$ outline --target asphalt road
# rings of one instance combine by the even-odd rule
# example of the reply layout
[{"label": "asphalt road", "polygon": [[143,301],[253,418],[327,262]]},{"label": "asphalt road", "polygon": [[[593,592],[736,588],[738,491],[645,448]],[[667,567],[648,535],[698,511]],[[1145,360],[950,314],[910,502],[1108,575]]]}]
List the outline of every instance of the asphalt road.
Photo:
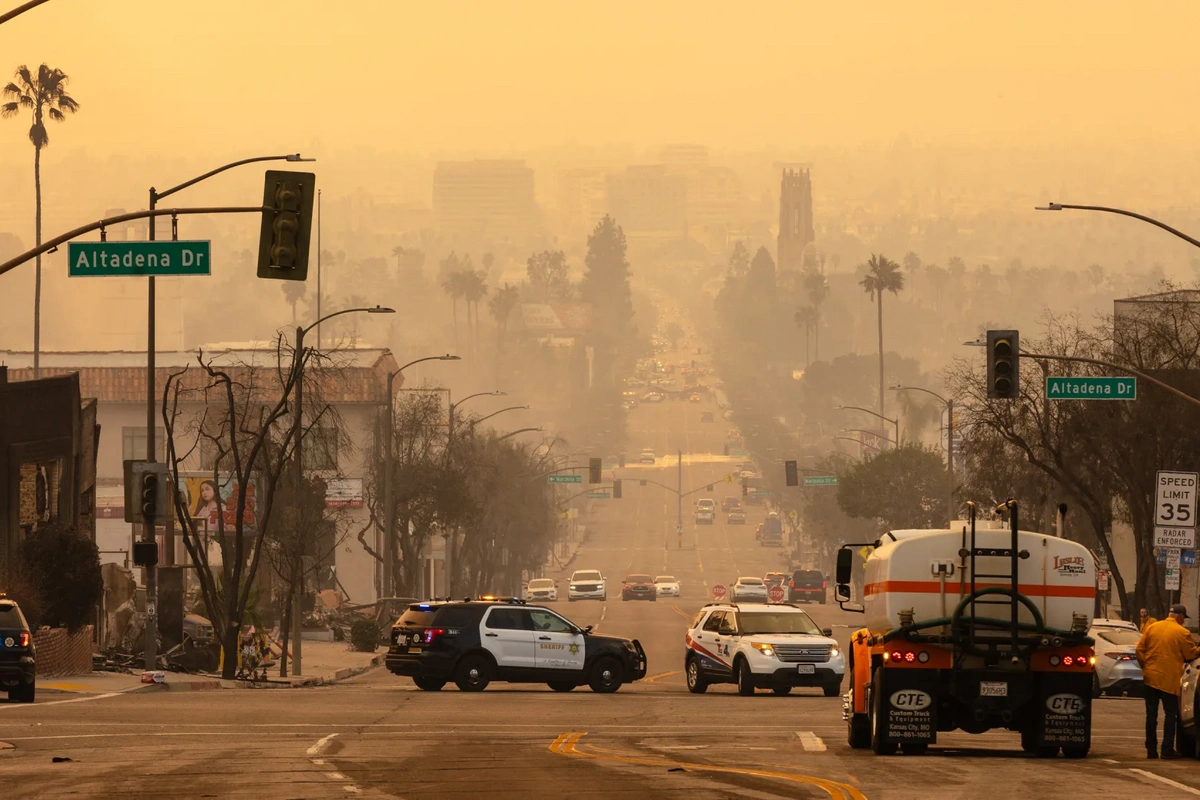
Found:
[{"label": "asphalt road", "polygon": [[[579,623],[642,640],[649,658],[649,677],[612,695],[596,695],[585,689],[559,695],[542,686],[516,687],[495,684],[482,694],[418,692],[410,681],[379,669],[337,686],[312,689],[72,696],[43,693],[33,706],[0,704],[0,743],[0,791],[3,798],[306,798],[361,797],[618,798],[1011,798],[1065,796],[1126,799],[1148,791],[1166,797],[1200,796],[1200,771],[1194,761],[1148,762],[1142,757],[1142,704],[1139,700],[1107,699],[1097,701],[1091,757],[1085,761],[1038,760],[1023,755],[1016,734],[944,734],[926,757],[878,757],[846,746],[839,699],[822,697],[817,689],[739,698],[731,687],[715,686],[703,697],[687,694],[681,670],[685,624],[708,598],[712,585],[786,566],[779,551],[758,546],[753,534],[761,509],[742,527],[718,523],[696,528],[685,506],[684,549],[675,546],[675,495],[635,480],[639,476],[674,485],[676,460],[663,455],[684,450],[684,490],[714,482],[714,499],[740,489],[720,481],[731,465],[707,456],[721,451],[727,425],[699,423],[703,404],[666,403],[641,407],[632,413],[629,453],[650,446],[660,458],[654,467],[628,466],[623,499],[606,501],[588,521],[594,531],[570,568],[598,568],[609,578],[609,600],[558,604],[558,609]],[[684,595],[676,602],[620,602],[619,581],[628,572],[672,573],[681,581]],[[831,605],[812,605],[809,610],[818,624],[833,627],[843,645],[856,616]]]}]

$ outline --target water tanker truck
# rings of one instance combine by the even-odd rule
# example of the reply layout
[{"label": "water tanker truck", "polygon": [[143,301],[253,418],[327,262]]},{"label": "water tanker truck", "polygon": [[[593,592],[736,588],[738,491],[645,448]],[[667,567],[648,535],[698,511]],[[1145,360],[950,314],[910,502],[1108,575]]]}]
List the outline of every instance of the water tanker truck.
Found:
[{"label": "water tanker truck", "polygon": [[[852,633],[848,669],[850,684],[843,705],[850,746],[888,756],[901,748],[909,755],[923,754],[943,730],[981,733],[998,728],[1020,733],[1022,749],[1041,757],[1084,758],[1090,747],[1091,700],[1094,665],[1093,641],[1086,635],[1091,624],[1095,593],[1095,567],[1090,553],[1083,545],[1048,535],[1018,529],[1018,504],[1010,500],[996,510],[1009,518],[1005,527],[976,527],[974,504],[968,504],[969,520],[944,530],[891,530],[874,543],[845,545],[838,551],[836,598],[843,609],[864,613],[865,627]],[[851,583],[857,557],[863,557],[861,603],[851,604]]]}]

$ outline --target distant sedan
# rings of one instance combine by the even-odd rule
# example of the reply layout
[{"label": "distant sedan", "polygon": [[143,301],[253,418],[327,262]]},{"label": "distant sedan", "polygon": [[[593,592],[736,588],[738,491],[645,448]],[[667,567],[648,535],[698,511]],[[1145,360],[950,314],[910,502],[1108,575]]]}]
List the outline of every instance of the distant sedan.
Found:
[{"label": "distant sedan", "polygon": [[660,575],[655,577],[654,581],[657,597],[680,597],[680,587],[678,582],[674,576],[666,575]]},{"label": "distant sedan", "polygon": [[744,511],[738,510],[732,510],[727,517],[727,524],[746,524],[746,516]]}]

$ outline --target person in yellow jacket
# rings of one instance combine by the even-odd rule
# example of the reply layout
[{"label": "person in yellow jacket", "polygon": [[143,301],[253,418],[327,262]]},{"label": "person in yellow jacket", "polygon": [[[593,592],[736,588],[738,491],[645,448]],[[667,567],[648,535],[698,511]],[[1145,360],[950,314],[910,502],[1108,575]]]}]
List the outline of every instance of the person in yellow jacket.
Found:
[{"label": "person in yellow jacket", "polygon": [[1174,748],[1179,710],[1179,691],[1185,663],[1200,656],[1200,652],[1187,629],[1181,624],[1188,616],[1184,604],[1171,605],[1168,619],[1149,624],[1143,632],[1136,649],[1138,661],[1142,668],[1145,693],[1147,758],[1159,758],[1157,731],[1158,708],[1161,701],[1164,714],[1164,734],[1161,754],[1163,759],[1176,759],[1182,757]]},{"label": "person in yellow jacket", "polygon": [[1146,608],[1141,608],[1140,610],[1138,628],[1140,633],[1144,633],[1150,625],[1158,621],[1155,617],[1149,616]]}]

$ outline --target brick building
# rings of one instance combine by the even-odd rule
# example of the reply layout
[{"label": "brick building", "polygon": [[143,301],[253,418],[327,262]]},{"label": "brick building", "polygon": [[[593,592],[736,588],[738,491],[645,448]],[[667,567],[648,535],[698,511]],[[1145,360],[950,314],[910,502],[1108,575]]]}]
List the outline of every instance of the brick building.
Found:
[{"label": "brick building", "polygon": [[[381,409],[386,405],[386,375],[398,367],[389,350],[364,346],[323,353],[328,362],[320,373],[306,377],[306,411],[315,413],[318,396],[337,412],[346,436],[322,438],[320,425],[305,438],[306,471],[320,475],[332,488],[326,504],[338,511],[349,535],[339,544],[325,573],[355,602],[371,602],[378,597],[379,567],[355,537],[370,522],[363,495],[370,455],[368,451]],[[123,460],[146,458],[146,358],[144,352],[42,352],[42,374],[95,398],[91,411],[104,431],[94,449],[95,534],[102,562],[127,563],[135,529],[124,521]],[[223,367],[246,370],[247,378],[256,382],[275,380],[277,362],[274,343],[207,344],[202,351]],[[175,451],[189,453],[181,465],[181,482],[213,474],[212,454],[199,445],[190,423],[177,426]],[[189,367],[202,380],[195,352],[159,352],[156,357],[156,387],[159,398],[169,376]],[[0,351],[0,363],[8,364],[9,387],[32,384],[32,353]],[[178,533],[161,537],[161,564],[181,563],[187,556]],[[196,395],[195,402],[180,405],[181,418],[195,420],[205,411],[202,398]],[[158,461],[166,456],[164,429],[156,427],[155,438]],[[312,437],[327,443],[316,447]],[[373,532],[367,540],[376,548]]]},{"label": "brick building", "polygon": [[96,400],[82,400],[79,376],[67,375],[22,380],[24,370],[9,370],[0,356],[0,572],[7,565],[22,538],[51,523],[64,521],[95,537],[96,456],[100,433]]}]

